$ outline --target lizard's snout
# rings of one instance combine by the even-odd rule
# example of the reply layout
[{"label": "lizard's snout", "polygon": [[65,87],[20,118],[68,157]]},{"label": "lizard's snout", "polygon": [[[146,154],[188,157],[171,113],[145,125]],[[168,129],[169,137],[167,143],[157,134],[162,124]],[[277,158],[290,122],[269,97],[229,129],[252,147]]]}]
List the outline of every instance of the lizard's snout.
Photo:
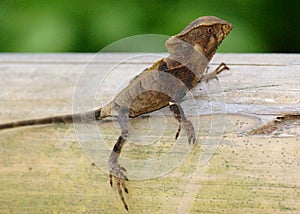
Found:
[{"label": "lizard's snout", "polygon": [[222,29],[224,36],[223,38],[225,38],[231,31],[233,27],[232,24],[229,23],[224,25],[223,24]]}]

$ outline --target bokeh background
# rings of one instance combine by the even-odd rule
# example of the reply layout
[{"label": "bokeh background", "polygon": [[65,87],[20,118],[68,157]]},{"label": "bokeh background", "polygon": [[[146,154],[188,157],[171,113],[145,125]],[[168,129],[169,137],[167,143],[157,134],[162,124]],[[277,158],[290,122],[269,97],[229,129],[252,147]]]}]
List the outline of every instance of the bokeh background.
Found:
[{"label": "bokeh background", "polygon": [[197,17],[205,15],[214,15],[226,20],[234,25],[233,31],[220,48],[220,52],[267,52],[298,53],[300,49],[300,17],[300,5],[299,0],[204,0],[200,1],[182,0],[165,0],[153,1],[133,0],[129,1],[99,0],[72,0],[68,1],[58,0],[45,1],[39,0],[0,0],[0,52],[96,52],[113,42],[126,37],[141,34],[156,34],[173,35],[179,32],[188,24]]}]

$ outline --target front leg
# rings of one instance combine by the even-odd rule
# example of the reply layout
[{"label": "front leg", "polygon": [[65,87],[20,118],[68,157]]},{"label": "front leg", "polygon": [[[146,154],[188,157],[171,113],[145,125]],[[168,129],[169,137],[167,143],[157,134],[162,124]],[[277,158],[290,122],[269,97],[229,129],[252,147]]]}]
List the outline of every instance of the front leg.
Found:
[{"label": "front leg", "polygon": [[206,74],[202,75],[202,76],[199,81],[200,82],[206,82],[206,83],[210,81],[211,80],[215,79],[219,80],[218,79],[217,75],[221,73],[221,72],[225,70],[229,70],[229,68],[225,63],[221,63],[213,72],[209,73],[207,73],[208,69],[206,70]]},{"label": "front leg", "polygon": [[181,106],[173,100],[169,102],[169,105],[170,109],[174,114],[175,119],[178,121],[179,125],[178,130],[176,134],[175,139],[177,139],[180,133],[182,127],[183,127],[187,135],[189,144],[192,143],[194,144],[196,140],[195,135],[195,133],[193,125],[185,116],[185,115]]},{"label": "front leg", "polygon": [[126,141],[126,138],[128,134],[128,123],[129,121],[128,110],[129,109],[124,107],[119,110],[118,115],[118,119],[121,129],[122,134],[119,137],[116,143],[115,144],[110,156],[109,161],[109,165],[110,169],[109,173],[110,185],[113,186],[113,180],[115,180],[117,189],[120,197],[126,210],[128,210],[128,206],[125,199],[123,193],[123,189],[128,194],[128,190],[124,182],[129,180],[125,174],[126,170],[124,167],[120,166],[118,162],[119,158],[122,148]]}]

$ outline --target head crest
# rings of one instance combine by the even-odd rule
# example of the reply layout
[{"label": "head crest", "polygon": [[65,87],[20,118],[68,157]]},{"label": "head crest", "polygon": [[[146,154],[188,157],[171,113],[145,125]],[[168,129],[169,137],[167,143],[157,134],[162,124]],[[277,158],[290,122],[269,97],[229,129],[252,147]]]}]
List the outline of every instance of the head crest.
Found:
[{"label": "head crest", "polygon": [[182,36],[186,34],[192,30],[200,26],[211,26],[217,24],[226,25],[230,24],[229,23],[217,17],[213,16],[202,16],[204,17],[200,17],[192,22],[183,30],[178,34],[175,36]]}]

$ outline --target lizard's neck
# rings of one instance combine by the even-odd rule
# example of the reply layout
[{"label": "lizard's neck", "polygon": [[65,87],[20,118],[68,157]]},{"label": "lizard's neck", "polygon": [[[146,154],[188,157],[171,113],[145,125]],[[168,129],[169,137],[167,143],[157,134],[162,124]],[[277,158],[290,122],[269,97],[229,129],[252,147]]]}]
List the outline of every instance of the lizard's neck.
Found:
[{"label": "lizard's neck", "polygon": [[166,64],[169,69],[178,67],[179,65],[183,65],[193,72],[199,78],[201,77],[209,62],[213,55],[206,56],[194,49],[184,50],[186,51],[181,50],[175,51],[177,52],[170,53],[169,57],[165,59]]}]

